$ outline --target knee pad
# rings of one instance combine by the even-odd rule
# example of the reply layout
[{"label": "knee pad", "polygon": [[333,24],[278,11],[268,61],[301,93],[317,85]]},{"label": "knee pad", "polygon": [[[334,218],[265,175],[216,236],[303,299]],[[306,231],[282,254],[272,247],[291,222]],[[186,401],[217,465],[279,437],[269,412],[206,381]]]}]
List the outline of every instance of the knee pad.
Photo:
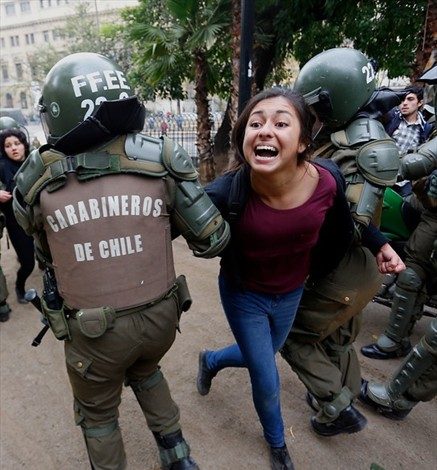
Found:
[{"label": "knee pad", "polygon": [[153,388],[161,382],[161,381],[165,379],[160,369],[157,369],[154,373],[147,377],[139,381],[134,381],[128,380],[125,384],[131,386],[132,390],[136,393],[149,390]]},{"label": "knee pad", "polygon": [[412,268],[408,267],[399,274],[396,283],[398,287],[410,292],[415,292],[419,293],[422,287],[423,283],[421,279],[415,271]]},{"label": "knee pad", "polygon": [[103,426],[85,427],[84,423],[80,424],[83,433],[86,438],[102,438],[111,435],[114,431],[118,429],[118,419]]}]

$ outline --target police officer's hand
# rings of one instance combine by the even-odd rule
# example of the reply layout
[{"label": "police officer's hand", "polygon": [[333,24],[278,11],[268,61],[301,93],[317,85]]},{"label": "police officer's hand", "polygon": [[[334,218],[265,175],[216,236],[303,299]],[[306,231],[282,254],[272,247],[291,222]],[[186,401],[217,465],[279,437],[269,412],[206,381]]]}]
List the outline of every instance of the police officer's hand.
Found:
[{"label": "police officer's hand", "polygon": [[376,259],[379,271],[383,274],[394,273],[398,273],[404,270],[406,267],[404,263],[400,257],[392,247],[387,243],[381,247],[380,251],[376,254]]},{"label": "police officer's hand", "polygon": [[12,194],[9,192],[4,190],[0,190],[0,203],[4,203],[8,201],[12,198]]}]

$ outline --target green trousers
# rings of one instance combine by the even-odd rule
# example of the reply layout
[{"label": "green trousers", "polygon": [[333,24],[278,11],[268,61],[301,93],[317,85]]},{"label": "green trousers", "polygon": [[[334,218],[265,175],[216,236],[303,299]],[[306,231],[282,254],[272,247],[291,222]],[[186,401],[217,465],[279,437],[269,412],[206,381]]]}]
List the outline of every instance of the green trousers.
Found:
[{"label": "green trousers", "polygon": [[360,314],[362,310],[372,298],[381,284],[382,278],[377,269],[375,258],[368,250],[360,246],[353,246],[336,269],[324,278],[315,282],[307,282],[293,327],[281,351],[282,355],[310,392],[321,401],[333,401],[347,387],[355,398],[359,393],[361,376],[359,363],[353,344],[360,329]]},{"label": "green trousers", "polygon": [[68,319],[71,336],[71,341],[65,341],[65,354],[68,374],[73,392],[76,423],[82,428],[92,468],[100,470],[120,470],[126,468],[126,458],[121,434],[118,424],[119,408],[123,384],[131,385],[151,431],[164,434],[179,430],[179,409],[171,397],[168,385],[159,367],[159,362],[174,342],[179,319],[180,311],[176,295],[172,295],[153,306],[116,318],[114,325],[98,338],[89,338],[81,333],[77,319]]}]

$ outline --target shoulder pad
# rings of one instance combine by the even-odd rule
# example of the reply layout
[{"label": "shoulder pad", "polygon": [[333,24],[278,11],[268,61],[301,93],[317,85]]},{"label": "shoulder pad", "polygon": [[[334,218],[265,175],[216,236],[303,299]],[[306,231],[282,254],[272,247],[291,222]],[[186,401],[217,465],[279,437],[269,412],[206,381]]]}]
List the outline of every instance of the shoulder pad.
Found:
[{"label": "shoulder pad", "polygon": [[366,180],[380,186],[392,186],[396,181],[400,163],[399,151],[393,139],[387,138],[388,139],[372,141],[365,144],[360,148],[356,158],[357,165]]},{"label": "shoulder pad", "polygon": [[365,143],[374,140],[385,139],[388,137],[382,124],[377,120],[369,118],[360,118],[348,125],[346,129],[331,134],[331,141],[338,147],[350,147]]},{"label": "shoulder pad", "polygon": [[163,163],[170,174],[174,177],[181,180],[196,180],[198,176],[197,172],[187,152],[178,144],[165,136],[162,137],[163,143]]},{"label": "shoulder pad", "polygon": [[162,156],[163,148],[163,140],[137,133],[131,133],[126,136],[125,145],[124,149],[127,157],[131,160],[137,160],[146,165],[150,171],[158,176],[164,176],[168,172],[164,165]]},{"label": "shoulder pad", "polygon": [[[18,190],[22,195],[26,203],[32,204],[36,195],[43,186],[45,182],[52,180],[55,176],[56,165],[50,168],[50,164],[55,164],[62,161],[65,157],[65,155],[52,149],[43,151],[41,154],[39,149],[35,149],[28,157],[15,175],[15,180]],[[64,171],[60,167],[61,172]]]}]

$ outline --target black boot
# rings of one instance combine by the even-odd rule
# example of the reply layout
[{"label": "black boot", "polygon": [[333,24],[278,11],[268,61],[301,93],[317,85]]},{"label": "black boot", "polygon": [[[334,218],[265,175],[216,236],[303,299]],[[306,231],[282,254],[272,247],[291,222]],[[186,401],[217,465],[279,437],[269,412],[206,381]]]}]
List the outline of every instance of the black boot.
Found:
[{"label": "black boot", "polygon": [[5,322],[9,320],[11,310],[7,302],[5,301],[1,303],[0,304],[0,322]]},{"label": "black boot", "polygon": [[208,394],[210,390],[211,386],[212,379],[215,377],[216,373],[212,372],[208,367],[206,363],[206,355],[210,351],[204,350],[199,353],[199,366],[196,385],[198,390],[199,394],[203,396]]},{"label": "black boot", "polygon": [[294,470],[294,466],[292,462],[286,445],[282,447],[270,447],[270,454],[271,470]]},{"label": "black boot", "polygon": [[159,449],[161,462],[162,466],[162,470],[199,470],[199,468],[194,460],[190,456],[190,449],[187,443],[183,437],[181,430],[168,434],[162,435],[158,433],[153,433]]},{"label": "black boot", "polygon": [[380,348],[376,343],[372,343],[361,348],[361,352],[364,356],[375,359],[389,359],[403,357],[409,353],[411,349],[411,344],[409,343],[405,345],[399,344],[399,348],[394,350],[386,351]]},{"label": "black boot", "polygon": [[18,303],[22,304],[26,304],[28,303],[26,299],[25,300],[25,295],[26,291],[22,288],[16,287],[15,290],[17,298]]},{"label": "black boot", "polygon": [[311,419],[311,423],[312,427],[317,434],[324,436],[333,436],[342,433],[354,433],[364,429],[367,423],[366,419],[353,405],[349,405],[348,407],[341,411],[338,417],[334,420],[330,422],[321,422],[317,421],[315,415]]}]

